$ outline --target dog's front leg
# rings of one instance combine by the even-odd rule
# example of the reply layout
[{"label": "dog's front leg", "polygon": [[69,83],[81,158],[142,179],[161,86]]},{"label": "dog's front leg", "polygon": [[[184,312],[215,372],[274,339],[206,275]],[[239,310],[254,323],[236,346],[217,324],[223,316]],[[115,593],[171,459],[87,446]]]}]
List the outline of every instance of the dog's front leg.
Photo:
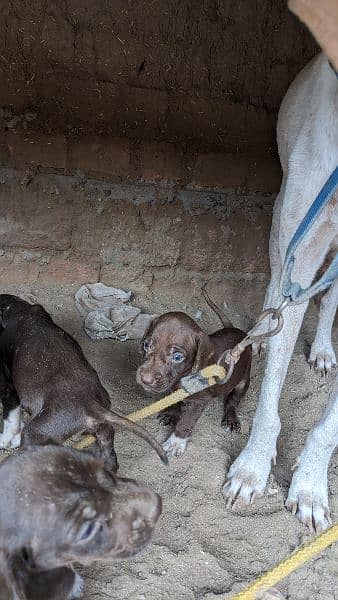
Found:
[{"label": "dog's front leg", "polygon": [[327,471],[330,460],[338,441],[338,376],[336,376],[335,384],[322,420],[310,431],[303,449],[297,461],[297,468],[293,476],[287,500],[286,505],[300,521],[317,531],[325,529],[330,523],[330,513],[328,503]]},{"label": "dog's front leg", "polygon": [[259,400],[248,443],[231,467],[228,474],[228,480],[224,486],[223,493],[230,506],[237,498],[246,504],[251,502],[256,495],[261,495],[264,491],[271,466],[271,461],[275,461],[276,455],[276,443],[280,428],[280,421],[278,413],[278,404],[281,390],[307,305],[303,304],[296,306],[288,307],[284,313],[284,327],[278,335],[270,339],[267,349],[266,368]]},{"label": "dog's front leg", "polygon": [[[278,409],[279,398],[289,364],[308,302],[302,304],[287,306],[284,312],[284,325],[282,331],[277,335],[269,339],[267,350],[267,358],[260,396],[249,439],[247,445],[230,468],[228,475],[228,480],[224,486],[223,493],[229,506],[237,499],[246,504],[250,503],[255,495],[261,495],[264,491],[272,462],[276,457],[276,443],[280,428]],[[304,288],[310,285],[318,269],[323,262],[335,234],[334,230],[327,227],[324,214],[324,218],[313,226],[312,233],[303,243],[295,263],[293,271],[293,278]],[[290,236],[284,235],[281,240],[283,256]],[[273,300],[273,306],[277,306],[281,300],[277,294]]]},{"label": "dog's front leg", "polygon": [[333,286],[325,293],[321,301],[318,324],[315,338],[312,344],[309,359],[310,365],[314,365],[315,368],[325,373],[329,371],[337,365],[335,352],[332,343],[332,328],[338,304],[338,278]]},{"label": "dog's front leg", "polygon": [[194,428],[198,420],[212,397],[209,392],[201,392],[194,395],[189,399],[182,403],[181,415],[177,423],[174,431],[162,445],[168,456],[173,456],[178,457],[182,456],[186,449],[189,440],[192,434]]}]

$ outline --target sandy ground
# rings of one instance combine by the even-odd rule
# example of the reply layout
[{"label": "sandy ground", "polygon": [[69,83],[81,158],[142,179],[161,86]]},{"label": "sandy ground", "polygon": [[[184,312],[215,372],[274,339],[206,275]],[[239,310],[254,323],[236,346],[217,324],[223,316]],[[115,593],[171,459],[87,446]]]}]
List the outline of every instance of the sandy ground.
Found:
[{"label": "sandy ground", "polygon": [[[84,600],[112,599],[121,600],[190,600],[227,598],[288,554],[297,546],[312,536],[286,511],[283,504],[290,480],[292,467],[308,432],[321,413],[326,402],[332,376],[325,379],[310,371],[304,355],[304,345],[313,335],[313,318],[305,324],[296,348],[280,403],[282,429],[278,446],[278,459],[265,496],[249,508],[238,511],[226,510],[220,491],[229,465],[242,449],[247,439],[258,396],[264,363],[256,358],[253,365],[251,385],[246,399],[241,406],[242,433],[225,434],[220,425],[222,411],[220,401],[209,406],[196,428],[194,436],[184,456],[171,462],[168,468],[162,465],[154,453],[141,441],[127,433],[118,433],[115,440],[122,474],[141,480],[160,493],[163,499],[163,513],[150,546],[145,553],[130,560],[80,569],[86,581]],[[69,290],[15,289],[7,286],[7,291],[16,292],[28,299],[42,302],[57,321],[78,340],[110,392],[113,408],[126,414],[150,401],[135,384],[135,372],[139,360],[137,344],[106,341],[92,343],[83,332],[81,319],[76,313]],[[336,544],[295,573],[278,586],[284,597],[293,600],[338,600],[337,569],[338,548]],[[336,454],[330,464],[329,482],[332,517],[335,522],[338,515],[338,468]],[[168,432],[153,417],[143,424],[159,439],[164,439]]]}]

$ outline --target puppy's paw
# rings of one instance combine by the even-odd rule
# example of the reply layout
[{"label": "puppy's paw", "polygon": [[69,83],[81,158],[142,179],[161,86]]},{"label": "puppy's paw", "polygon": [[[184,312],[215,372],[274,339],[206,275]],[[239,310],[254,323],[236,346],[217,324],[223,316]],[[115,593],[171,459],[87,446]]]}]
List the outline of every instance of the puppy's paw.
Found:
[{"label": "puppy's paw", "polygon": [[161,425],[165,426],[169,426],[173,428],[175,428],[180,417],[181,411],[180,406],[174,405],[176,406],[170,407],[160,412],[157,416],[157,418]]},{"label": "puppy's paw", "polygon": [[162,444],[162,446],[166,453],[168,457],[174,457],[178,458],[182,456],[186,449],[188,441],[188,438],[181,438],[172,433],[168,439]]},{"label": "puppy's paw", "polygon": [[75,576],[74,580],[74,584],[72,589],[67,599],[68,600],[77,600],[81,598],[82,598],[83,594],[84,586],[84,581],[82,577],[76,572],[74,571]]},{"label": "puppy's paw", "polygon": [[7,449],[13,448],[17,448],[20,446],[21,438],[21,433],[13,434],[8,432],[8,431],[1,434],[0,435],[0,448]]},{"label": "puppy's paw", "polygon": [[221,424],[222,427],[226,433],[239,432],[241,431],[241,424],[239,419],[235,410],[233,409],[233,410],[228,412],[223,418]]},{"label": "puppy's paw", "polygon": [[20,448],[19,447],[21,443],[21,433],[18,433],[13,436],[10,443],[10,447],[14,449]]},{"label": "puppy's paw", "polygon": [[315,340],[311,347],[310,355],[308,361],[311,367],[323,374],[327,374],[330,371],[337,366],[337,362],[335,352],[332,345],[331,340],[324,343],[319,343]]}]

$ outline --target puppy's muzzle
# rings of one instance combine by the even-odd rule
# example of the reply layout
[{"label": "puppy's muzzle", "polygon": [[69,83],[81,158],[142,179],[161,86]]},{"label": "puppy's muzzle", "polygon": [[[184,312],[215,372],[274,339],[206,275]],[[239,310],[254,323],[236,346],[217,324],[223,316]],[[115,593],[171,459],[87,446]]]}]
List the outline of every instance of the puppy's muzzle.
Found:
[{"label": "puppy's muzzle", "polygon": [[172,383],[166,375],[146,365],[141,365],[138,369],[136,375],[136,379],[139,384],[147,391],[154,392],[164,392],[171,388]]}]

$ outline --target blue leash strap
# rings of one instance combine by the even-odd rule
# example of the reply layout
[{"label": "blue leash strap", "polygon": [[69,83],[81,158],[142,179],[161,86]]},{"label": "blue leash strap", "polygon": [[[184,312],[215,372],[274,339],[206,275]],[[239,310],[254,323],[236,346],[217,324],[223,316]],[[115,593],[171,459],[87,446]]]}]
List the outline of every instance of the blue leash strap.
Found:
[{"label": "blue leash strap", "polygon": [[331,286],[334,281],[338,276],[338,252],[335,256],[328,269],[320,279],[315,283],[304,289],[296,282],[292,283],[291,279],[291,275],[295,260],[294,253],[306,234],[311,228],[317,218],[329,201],[332,196],[338,188],[338,165],[329,177],[317,196],[296,231],[291,240],[287,249],[282,273],[280,283],[280,292],[286,298],[290,298],[295,303],[305,302],[313,296]]}]

